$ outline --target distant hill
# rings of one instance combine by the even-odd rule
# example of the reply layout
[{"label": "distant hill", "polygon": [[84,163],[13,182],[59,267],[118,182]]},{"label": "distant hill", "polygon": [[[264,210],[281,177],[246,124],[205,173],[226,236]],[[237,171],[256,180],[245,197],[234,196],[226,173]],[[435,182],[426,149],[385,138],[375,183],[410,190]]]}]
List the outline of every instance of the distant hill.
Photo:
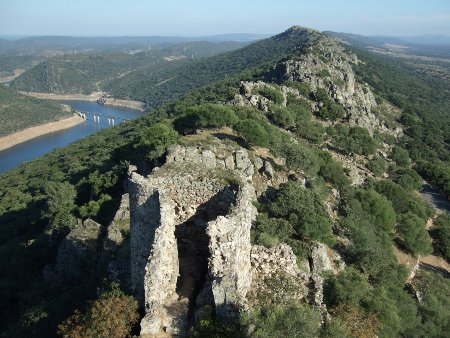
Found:
[{"label": "distant hill", "polygon": [[168,67],[150,67],[144,70],[132,72],[120,78],[105,82],[103,89],[118,98],[131,99],[146,102],[148,106],[154,107],[202,86],[239,72],[251,67],[267,66],[286,55],[298,51],[306,50],[312,44],[317,33],[312,30],[301,29],[294,27],[280,34],[267,39],[261,40],[241,49],[202,60],[177,64],[172,64]]},{"label": "distant hill", "polygon": [[377,36],[368,36],[346,33],[326,32],[328,34],[348,42],[355,46],[366,48],[371,48],[375,47],[381,49],[381,51],[391,52],[397,47],[401,47],[396,52],[400,51],[405,54],[450,59],[450,37],[437,35],[410,37],[399,37]]},{"label": "distant hill", "polygon": [[[139,73],[144,72],[146,68],[154,66],[158,69],[172,66],[167,63],[177,63],[186,58],[195,59],[211,56],[239,48],[246,45],[245,43],[231,41],[218,43],[200,41],[198,42],[185,42],[168,46],[163,49],[137,50],[128,53],[120,52],[96,52],[76,54],[68,54],[48,59],[25,72],[11,83],[12,88],[23,91],[69,94],[74,93],[87,94],[101,90],[104,82],[115,78],[119,78],[130,72],[135,71]],[[12,61],[17,60],[17,57],[4,57],[3,59]]]},{"label": "distant hill", "polygon": [[15,40],[0,39],[0,55],[35,54],[47,51],[78,52],[91,50],[100,51],[112,50],[119,51],[130,49],[134,49],[163,48],[173,44],[197,41],[204,41],[217,43],[226,41],[251,42],[268,36],[257,34],[225,34],[221,35],[193,37],[173,36],[147,36],[101,37],[82,37],[60,36],[48,36],[26,37]]},{"label": "distant hill", "polygon": [[54,121],[61,118],[70,116],[72,115],[70,111],[64,110],[62,105],[53,101],[38,99],[22,95],[10,89],[0,86],[0,137],[22,130],[29,127]]}]

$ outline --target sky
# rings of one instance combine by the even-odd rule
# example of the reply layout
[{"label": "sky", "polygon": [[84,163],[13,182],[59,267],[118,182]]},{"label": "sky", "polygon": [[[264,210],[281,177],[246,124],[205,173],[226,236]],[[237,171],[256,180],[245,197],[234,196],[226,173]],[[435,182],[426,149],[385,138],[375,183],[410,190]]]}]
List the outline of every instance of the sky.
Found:
[{"label": "sky", "polygon": [[250,33],[273,34],[281,32],[294,25],[299,25],[317,29],[368,35],[408,36],[435,34],[450,35],[450,0],[270,0],[132,0],[0,0],[0,35],[65,35],[88,36],[149,36],[153,35],[176,36],[209,35],[229,33]]}]

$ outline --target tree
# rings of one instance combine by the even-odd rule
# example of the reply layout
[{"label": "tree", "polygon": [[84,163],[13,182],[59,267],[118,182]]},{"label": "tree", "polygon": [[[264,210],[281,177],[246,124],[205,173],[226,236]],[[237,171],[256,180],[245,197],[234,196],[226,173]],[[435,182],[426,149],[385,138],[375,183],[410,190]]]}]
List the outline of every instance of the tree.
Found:
[{"label": "tree", "polygon": [[402,148],[398,146],[394,146],[391,153],[391,157],[394,162],[398,165],[404,167],[406,167],[410,165],[410,163],[409,154],[407,150]]},{"label": "tree", "polygon": [[321,197],[316,193],[310,189],[305,189],[297,182],[289,182],[281,186],[275,201],[269,205],[270,213],[275,217],[286,219],[291,224],[297,235],[303,238],[309,238],[329,244],[334,244],[334,237],[332,231],[332,222],[323,204]]},{"label": "tree", "polygon": [[258,338],[277,337],[290,337],[303,338],[318,337],[320,333],[321,323],[321,316],[319,311],[305,304],[298,303],[295,303],[285,306],[276,305],[264,306],[250,312],[247,320],[250,327],[254,327],[254,331],[250,333],[250,337]]},{"label": "tree", "polygon": [[245,119],[238,123],[235,128],[238,133],[247,141],[249,145],[265,147],[269,146],[269,136],[267,132],[263,126],[255,120]]},{"label": "tree", "polygon": [[70,317],[58,326],[58,333],[65,338],[103,337],[121,338],[129,335],[134,324],[136,324],[139,318],[137,301],[131,296],[126,295],[122,292],[117,284],[113,284],[111,290],[103,293],[99,299],[89,304],[87,310],[83,313],[78,310]]},{"label": "tree", "polygon": [[448,213],[444,213],[439,215],[435,221],[434,226],[432,231],[433,235],[436,239],[435,244],[436,249],[440,252],[447,261],[450,261],[450,216]]},{"label": "tree", "polygon": [[382,175],[385,172],[386,168],[386,162],[381,156],[375,155],[368,163],[368,169],[371,171],[374,176],[378,177]]},{"label": "tree", "polygon": [[178,135],[177,131],[174,130],[172,126],[166,123],[157,123],[147,128],[142,131],[140,137],[140,141],[138,147],[142,149],[146,154],[147,158],[154,159],[160,157],[166,150],[168,146],[176,142]]},{"label": "tree", "polygon": [[67,182],[56,182],[50,181],[45,185],[44,190],[47,197],[44,208],[42,213],[44,217],[48,219],[53,228],[58,229],[66,227],[67,228],[71,228],[75,221],[73,213],[76,207],[75,203],[76,191],[74,186]]},{"label": "tree", "polygon": [[284,242],[294,234],[295,232],[291,223],[284,219],[280,218],[271,218],[265,213],[258,214],[257,223],[255,227],[255,239],[256,243],[268,247],[272,246],[280,242]]},{"label": "tree", "polygon": [[276,104],[282,104],[284,101],[284,97],[282,93],[277,89],[270,87],[265,86],[257,89],[257,94],[261,95],[268,99]]},{"label": "tree", "polygon": [[424,220],[420,218],[416,215],[412,213],[408,213],[400,216],[397,228],[397,230],[403,242],[403,244],[407,250],[415,254],[428,254],[432,252],[431,241],[430,237],[426,229]]},{"label": "tree", "polygon": [[272,113],[271,117],[274,123],[278,126],[285,129],[289,129],[295,126],[295,118],[294,113],[293,113],[289,110],[283,107],[272,107],[271,109]]},{"label": "tree", "polygon": [[392,232],[394,230],[396,219],[395,212],[390,201],[385,197],[371,189],[366,190],[360,189],[355,193],[356,201],[352,205],[352,211],[365,216],[375,227],[382,229],[388,233]]}]

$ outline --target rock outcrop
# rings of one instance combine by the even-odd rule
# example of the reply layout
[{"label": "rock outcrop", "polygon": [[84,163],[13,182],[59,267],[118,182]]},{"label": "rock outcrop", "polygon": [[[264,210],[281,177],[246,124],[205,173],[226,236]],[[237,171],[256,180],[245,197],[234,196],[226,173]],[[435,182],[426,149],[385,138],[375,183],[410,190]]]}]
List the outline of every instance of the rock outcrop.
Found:
[{"label": "rock outcrop", "polygon": [[[314,91],[319,88],[325,89],[333,100],[343,105],[347,115],[346,117],[350,126],[360,126],[366,128],[372,135],[375,130],[398,137],[402,135],[402,130],[398,127],[393,129],[388,127],[385,122],[375,115],[372,109],[378,106],[374,95],[367,83],[358,83],[352,65],[360,63],[355,54],[347,52],[335,39],[324,35],[316,35],[314,46],[309,48],[308,52],[292,59],[278,63],[272,71],[273,80],[278,83],[292,82],[305,83]],[[257,89],[264,87],[270,87],[281,91],[284,97],[283,105],[286,106],[286,99],[288,94],[301,95],[297,89],[284,85],[276,87],[263,81],[251,82],[242,81],[241,84],[240,93],[235,96],[233,103],[242,106],[254,106],[266,114],[270,114],[270,101],[257,93]],[[313,108],[319,110],[320,102]]]},{"label": "rock outcrop", "polygon": [[175,146],[170,149],[164,166],[154,171],[152,175],[144,177],[132,172],[129,183],[131,218],[131,274],[132,284],[138,298],[145,307],[146,314],[141,323],[141,335],[152,335],[164,332],[184,336],[200,315],[210,310],[221,316],[235,316],[238,310],[245,306],[246,296],[251,284],[250,261],[250,227],[256,216],[256,209],[252,203],[255,197],[254,187],[247,181],[253,175],[253,167],[246,150],[223,147],[193,147]]},{"label": "rock outcrop", "polygon": [[76,282],[81,279],[95,267],[95,259],[92,257],[96,257],[97,243],[100,235],[101,225],[90,219],[88,219],[83,222],[78,224],[67,236],[60,245],[54,271],[55,276],[57,281],[64,282]]},{"label": "rock outcrop", "polygon": [[292,249],[289,245],[282,243],[276,245],[270,248],[256,245],[252,247],[251,255],[252,273],[252,282],[251,291],[249,295],[249,302],[251,306],[256,306],[269,303],[280,304],[292,302],[294,300],[301,301],[305,301],[321,309],[326,315],[326,307],[323,301],[323,279],[321,275],[324,272],[328,272],[339,273],[345,266],[339,255],[324,244],[317,242],[312,245],[308,260],[298,262],[297,258]]}]

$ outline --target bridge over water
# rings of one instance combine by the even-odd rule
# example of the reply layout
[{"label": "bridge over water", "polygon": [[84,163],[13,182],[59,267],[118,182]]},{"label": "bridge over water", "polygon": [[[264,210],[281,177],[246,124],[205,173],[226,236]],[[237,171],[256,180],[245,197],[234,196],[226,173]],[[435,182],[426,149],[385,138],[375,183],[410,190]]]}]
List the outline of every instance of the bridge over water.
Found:
[{"label": "bridge over water", "polygon": [[127,121],[131,119],[128,119],[112,115],[99,113],[95,112],[81,111],[77,111],[78,115],[82,117],[83,119],[88,120],[92,118],[94,123],[100,123],[101,119],[108,119],[108,125],[114,126],[115,124],[115,120],[118,120],[119,123]]}]

